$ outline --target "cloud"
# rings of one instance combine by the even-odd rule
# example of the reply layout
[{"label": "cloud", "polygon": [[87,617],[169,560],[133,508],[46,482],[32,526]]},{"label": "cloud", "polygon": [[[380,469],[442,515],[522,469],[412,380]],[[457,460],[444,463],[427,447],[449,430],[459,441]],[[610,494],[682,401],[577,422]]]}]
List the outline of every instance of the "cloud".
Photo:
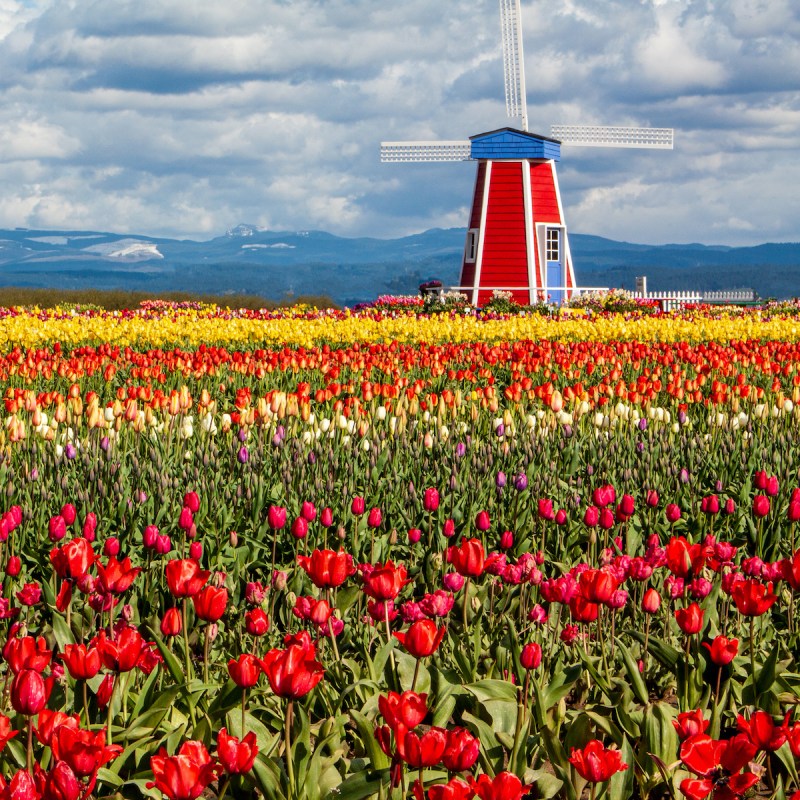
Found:
[{"label": "cloud", "polygon": [[[279,229],[323,228],[342,235],[397,236],[427,228],[465,225],[476,169],[470,164],[380,165],[377,148],[382,139],[458,139],[506,125],[497,0],[452,0],[445,7],[423,0],[392,4],[361,0],[231,0],[215,4],[184,0],[0,0],[0,226],[107,229],[203,239],[244,221]],[[559,171],[570,230],[642,241],[717,241],[741,243],[797,238],[800,122],[800,14],[792,0],[604,0],[522,0],[530,126],[546,135],[552,123],[675,126],[677,146],[672,153],[565,148]]]}]

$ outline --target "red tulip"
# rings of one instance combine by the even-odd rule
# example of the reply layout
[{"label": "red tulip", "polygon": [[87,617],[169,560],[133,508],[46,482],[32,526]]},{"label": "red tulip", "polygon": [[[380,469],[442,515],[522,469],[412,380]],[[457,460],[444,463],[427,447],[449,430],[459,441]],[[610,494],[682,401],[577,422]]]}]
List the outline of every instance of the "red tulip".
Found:
[{"label": "red tulip", "polygon": [[105,745],[106,736],[104,729],[92,731],[66,725],[62,725],[54,730],[51,745],[55,760],[66,762],[78,777],[83,778],[93,774],[101,767],[118,757],[124,748],[117,745]]},{"label": "red tulip", "polygon": [[763,584],[756,580],[742,579],[734,584],[731,595],[738,611],[746,616],[754,617],[763,615],[777,600],[777,596],[772,591],[772,583]]},{"label": "red tulip", "polygon": [[365,594],[379,601],[394,600],[405,585],[409,582],[405,566],[401,564],[397,566],[390,560],[383,566],[378,565],[368,574],[364,576],[363,590]]},{"label": "red tulip", "polygon": [[354,574],[356,570],[352,556],[342,551],[336,552],[329,550],[314,550],[310,556],[298,555],[296,560],[309,576],[314,585],[320,588],[330,588],[339,586],[350,576]]},{"label": "red tulip", "polygon": [[579,587],[581,594],[585,599],[595,603],[607,603],[619,586],[620,581],[609,572],[602,569],[588,569],[581,573],[579,577]]},{"label": "red tulip", "polygon": [[488,531],[491,525],[490,518],[488,512],[484,510],[480,510],[476,516],[475,525],[478,530],[482,532]]},{"label": "red tulip", "polygon": [[42,796],[31,774],[23,769],[19,769],[12,777],[8,785],[0,775],[0,796],[4,800],[39,800]]},{"label": "red tulip", "polygon": [[416,658],[427,657],[436,651],[446,632],[446,627],[437,628],[436,624],[431,619],[423,619],[412,623],[406,632],[394,632],[393,634],[405,648],[407,652]]},{"label": "red tulip", "polygon": [[363,497],[357,496],[352,498],[351,505],[351,513],[355,516],[361,516],[365,511],[365,501]]},{"label": "red tulip", "polygon": [[553,521],[555,518],[555,514],[552,500],[544,498],[538,500],[537,511],[539,519],[549,521]]},{"label": "red tulip", "polygon": [[207,622],[217,622],[224,614],[227,606],[228,598],[228,592],[226,588],[222,587],[207,586],[191,597],[197,617]]},{"label": "red tulip", "polygon": [[178,636],[182,631],[182,616],[180,611],[177,607],[173,607],[166,610],[162,618],[160,625],[160,629],[163,636]]},{"label": "red tulip", "polygon": [[616,493],[614,487],[608,484],[596,488],[593,492],[592,497],[593,504],[601,508],[609,505],[615,502],[616,498]]},{"label": "red tulip", "polygon": [[273,530],[277,530],[281,529],[285,526],[287,514],[286,508],[279,506],[271,505],[268,510],[268,521],[269,527]]},{"label": "red tulip", "polygon": [[297,699],[306,695],[323,679],[324,671],[322,665],[315,659],[316,650],[307,633],[303,632],[294,637],[287,637],[287,646],[285,650],[274,649],[266,653],[261,663],[274,693],[280,696],[291,699]]},{"label": "red tulip", "polygon": [[36,781],[42,790],[42,797],[54,800],[78,800],[85,793],[85,789],[72,769],[66,761],[56,761],[55,765],[47,772],[40,771],[36,772]]},{"label": "red tulip", "polygon": [[741,771],[755,756],[757,749],[745,734],[740,734],[729,740],[718,741],[705,734],[698,734],[687,739],[681,744],[680,757],[685,767],[700,777],[700,780],[690,778],[682,780],[680,787],[683,794],[691,800],[698,800],[707,796],[719,786],[723,787],[726,792],[725,796],[731,800],[742,795],[760,780],[757,774]]},{"label": "red tulip", "polygon": [[473,538],[466,540],[462,540],[459,545],[448,547],[447,552],[447,561],[452,564],[457,572],[465,577],[479,577],[484,571],[485,555],[483,546],[479,539]]},{"label": "red tulip", "polygon": [[576,595],[570,599],[568,604],[572,618],[577,622],[587,623],[594,621],[598,618],[599,610],[598,604],[590,601],[581,595]]},{"label": "red tulip", "polygon": [[315,506],[312,502],[308,501],[304,501],[301,507],[301,515],[307,522],[311,523],[316,519],[317,515],[317,510]]},{"label": "red tulip", "polygon": [[759,751],[773,752],[779,749],[787,740],[789,735],[788,722],[788,714],[782,725],[776,725],[771,715],[762,710],[755,710],[751,715],[749,719],[745,719],[741,714],[737,716],[737,727],[740,732],[746,734]]},{"label": "red tulip", "polygon": [[693,603],[685,608],[675,610],[675,617],[679,627],[685,634],[690,635],[696,634],[702,629],[703,625],[704,612],[697,603]]},{"label": "red tulip", "polygon": [[130,558],[126,558],[121,562],[113,556],[108,559],[107,565],[103,565],[98,559],[96,563],[98,574],[98,582],[104,593],[121,594],[128,590],[136,577],[141,571],[140,567],[132,568]]},{"label": "red tulip", "polygon": [[18,735],[19,731],[11,729],[10,719],[6,716],[0,713],[0,752],[4,749],[7,743],[13,738]]},{"label": "red tulip", "polygon": [[652,588],[647,589],[642,598],[642,608],[646,613],[653,614],[659,610],[661,603],[661,597],[657,590],[651,587]]},{"label": "red tulip", "polygon": [[440,762],[446,745],[446,730],[439,727],[431,727],[421,735],[406,729],[402,726],[398,726],[395,731],[397,755],[411,767],[421,769],[434,766]]},{"label": "red tulip", "polygon": [[599,524],[600,510],[597,506],[592,505],[587,507],[586,511],[584,513],[584,524],[588,527],[595,527]]},{"label": "red tulip", "polygon": [[[428,800],[471,800],[474,796],[474,790],[470,785],[459,778],[453,778],[445,784],[435,784],[429,787],[427,791]],[[414,797],[423,797],[423,791],[418,780],[411,786],[414,793]]]},{"label": "red tulip", "polygon": [[206,787],[215,781],[222,771],[222,767],[212,760],[201,741],[186,741],[175,756],[168,756],[165,749],[161,748],[158,754],[150,758],[150,766],[156,781],[147,784],[148,788],[156,787],[170,800],[195,800],[205,791]]},{"label": "red tulip", "polygon": [[22,589],[14,594],[21,605],[30,606],[36,605],[40,602],[42,594],[42,590],[38,583],[25,583]]},{"label": "red tulip", "polygon": [[439,494],[436,488],[431,487],[425,490],[423,497],[423,507],[426,512],[435,512],[439,509],[440,499]]},{"label": "red tulip", "polygon": [[189,491],[184,495],[183,502],[183,506],[187,507],[193,514],[198,512],[200,507],[200,502],[199,495],[194,491]]},{"label": "red tulip", "polygon": [[147,646],[146,642],[136,628],[128,626],[118,632],[114,640],[110,639],[106,634],[105,630],[101,630],[96,639],[101,658],[107,669],[120,673],[128,672],[139,666],[140,660]]},{"label": "red tulip", "polygon": [[667,505],[665,511],[665,515],[668,521],[673,524],[678,521],[681,517],[681,510],[676,504],[672,503]]},{"label": "red tulip", "polygon": [[382,522],[382,514],[380,508],[374,507],[370,510],[368,517],[367,524],[370,528],[379,528]]},{"label": "red tulip", "polygon": [[459,727],[447,729],[444,749],[441,759],[446,769],[452,772],[459,772],[469,770],[477,760],[480,750],[480,741],[467,730]]},{"label": "red tulip", "polygon": [[244,653],[239,656],[236,660],[232,659],[228,661],[228,671],[230,676],[236,685],[242,688],[250,688],[256,685],[262,672],[262,665],[259,659],[252,654]]},{"label": "red tulip", "polygon": [[323,527],[328,528],[332,526],[333,522],[333,518],[332,509],[326,506],[322,511],[320,515],[320,525]]},{"label": "red tulip", "polygon": [[598,740],[594,739],[588,742],[586,746],[581,750],[577,748],[572,748],[569,761],[583,778],[590,783],[597,783],[609,780],[611,776],[618,772],[628,770],[628,764],[623,762],[620,752],[615,749],[608,749]]},{"label": "red tulip", "polygon": [[710,515],[715,515],[719,513],[720,509],[719,498],[713,494],[702,498],[701,503],[701,512]]},{"label": "red tulip", "polygon": [[251,731],[240,741],[237,737],[232,736],[227,733],[227,729],[223,727],[218,734],[217,745],[217,758],[228,774],[236,774],[245,773],[252,769],[258,750],[255,732]]},{"label": "red tulip", "polygon": [[50,560],[57,575],[63,579],[78,580],[86,575],[97,558],[89,541],[85,538],[76,538],[53,550],[50,553]]},{"label": "red tulip", "polygon": [[293,537],[299,540],[303,539],[307,536],[309,527],[308,522],[304,517],[300,516],[293,521],[291,528],[291,532]]},{"label": "red tulip", "polygon": [[493,778],[484,773],[478,776],[477,780],[470,778],[472,789],[480,800],[521,800],[530,787],[523,785],[518,777],[512,773],[504,771],[499,773]]},{"label": "red tulip", "polygon": [[757,517],[762,518],[768,515],[770,510],[770,499],[765,495],[756,495],[753,499],[752,508],[753,514]]},{"label": "red tulip", "polygon": [[269,619],[265,611],[259,608],[254,608],[245,613],[245,626],[248,633],[255,636],[262,636],[269,630]]},{"label": "red tulip", "polygon": [[524,646],[520,654],[520,664],[527,670],[537,669],[540,666],[542,658],[542,648],[537,642],[531,642]]},{"label": "red tulip", "polygon": [[395,729],[398,725],[402,725],[409,729],[413,729],[423,721],[428,711],[426,702],[428,694],[421,694],[411,691],[407,691],[400,694],[389,690],[388,695],[379,695],[378,700],[379,711],[391,728]]},{"label": "red tulip", "polygon": [[48,529],[48,535],[50,540],[54,542],[59,541],[66,536],[66,523],[64,519],[60,514],[49,518]]},{"label": "red tulip", "polygon": [[10,697],[12,706],[18,713],[28,716],[33,716],[43,710],[49,697],[53,682],[52,678],[45,680],[39,672],[31,669],[23,669],[13,679],[10,690]]},{"label": "red tulip", "polygon": [[20,637],[11,636],[4,647],[2,655],[14,674],[19,674],[22,670],[29,669],[41,673],[50,665],[53,654],[52,650],[48,649],[44,637],[35,638],[31,636]]},{"label": "red tulip", "polygon": [[73,678],[77,680],[87,680],[92,678],[100,671],[101,659],[100,651],[95,647],[88,647],[82,644],[69,644],[65,645],[61,658]]},{"label": "red tulip", "polygon": [[174,559],[167,562],[165,572],[168,588],[174,597],[191,597],[198,593],[208,581],[211,573],[201,569],[198,563],[191,559]]},{"label": "red tulip", "polygon": [[681,741],[696,735],[705,733],[710,724],[710,720],[704,718],[702,710],[698,709],[690,711],[679,713],[676,720],[673,720],[673,725]]},{"label": "red tulip", "polygon": [[738,639],[730,639],[719,634],[711,643],[703,642],[702,645],[708,649],[712,663],[718,666],[723,666],[728,664],[734,659],[738,652]]}]

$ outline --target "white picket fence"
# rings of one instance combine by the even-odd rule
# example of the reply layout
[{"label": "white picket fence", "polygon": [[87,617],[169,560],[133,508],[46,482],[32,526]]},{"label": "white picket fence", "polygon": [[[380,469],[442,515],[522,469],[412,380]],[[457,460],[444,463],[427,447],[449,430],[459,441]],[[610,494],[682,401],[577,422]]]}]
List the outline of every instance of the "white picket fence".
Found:
[{"label": "white picket fence", "polygon": [[710,291],[700,292],[696,291],[634,292],[633,298],[656,300],[661,303],[662,311],[672,311],[680,309],[689,304],[706,303],[730,303],[753,302],[756,298],[754,290],[732,290],[730,291]]}]

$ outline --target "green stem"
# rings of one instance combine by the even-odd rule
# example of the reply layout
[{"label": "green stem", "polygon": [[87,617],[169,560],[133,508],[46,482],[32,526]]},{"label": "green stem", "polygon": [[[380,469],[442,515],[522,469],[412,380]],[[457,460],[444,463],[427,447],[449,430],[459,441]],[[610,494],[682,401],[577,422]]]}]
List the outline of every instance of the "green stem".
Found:
[{"label": "green stem", "polygon": [[292,758],[291,737],[291,730],[293,719],[293,701],[289,699],[287,707],[285,725],[285,753],[287,768],[287,774],[289,785],[289,800],[294,800],[295,796],[295,784],[294,767]]}]

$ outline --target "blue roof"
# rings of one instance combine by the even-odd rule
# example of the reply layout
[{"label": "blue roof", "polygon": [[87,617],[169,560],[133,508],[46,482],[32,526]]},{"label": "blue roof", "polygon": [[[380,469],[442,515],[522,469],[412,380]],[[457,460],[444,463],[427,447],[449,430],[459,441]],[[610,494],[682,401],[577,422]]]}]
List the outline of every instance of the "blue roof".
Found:
[{"label": "blue roof", "polygon": [[498,130],[483,133],[470,137],[471,145],[471,158],[475,160],[498,160],[543,159],[560,161],[560,141],[541,135],[509,128],[503,128]]}]

